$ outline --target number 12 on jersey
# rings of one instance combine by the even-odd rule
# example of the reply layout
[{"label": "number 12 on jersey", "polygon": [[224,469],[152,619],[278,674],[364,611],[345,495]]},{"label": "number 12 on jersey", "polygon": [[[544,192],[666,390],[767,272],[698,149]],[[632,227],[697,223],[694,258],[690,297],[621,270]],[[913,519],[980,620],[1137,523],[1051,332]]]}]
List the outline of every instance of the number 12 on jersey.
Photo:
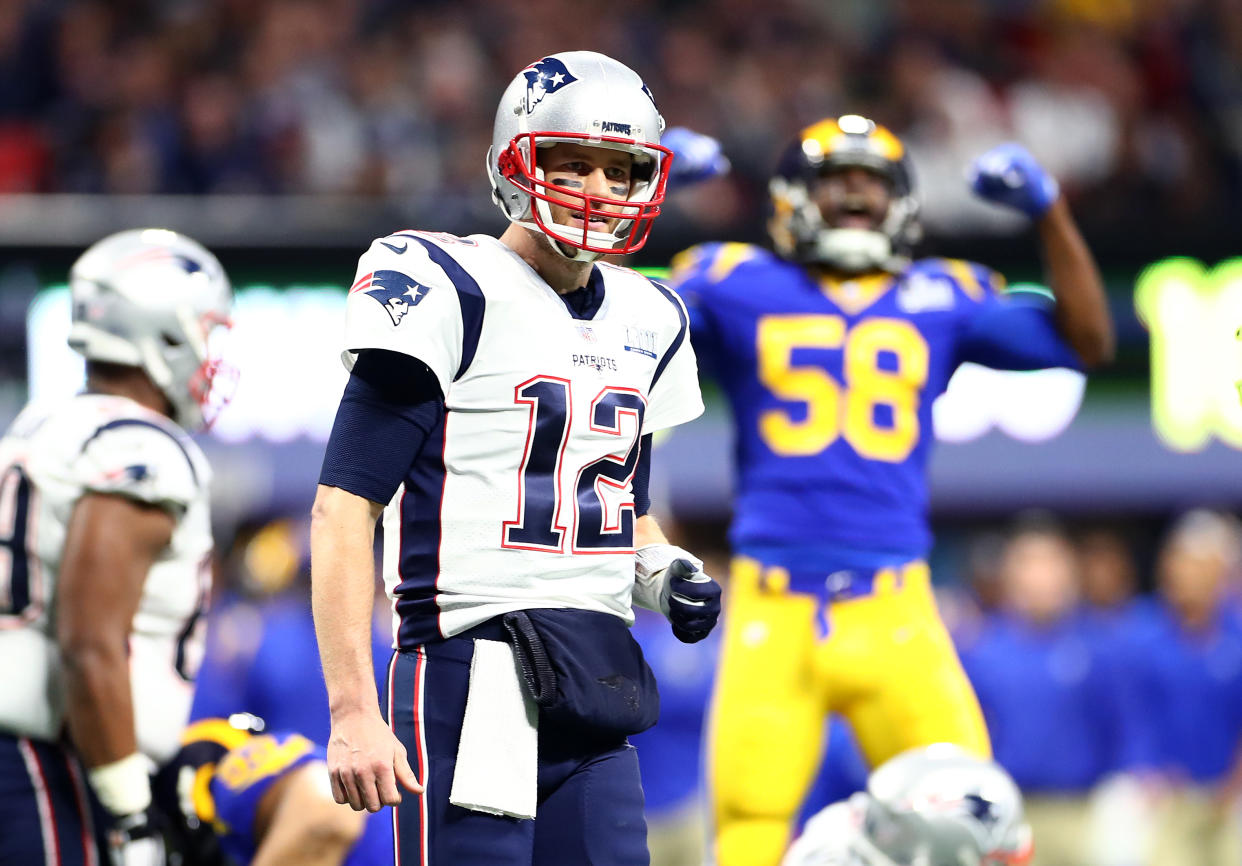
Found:
[{"label": "number 12 on jersey", "polygon": [[634,514],[632,503],[623,503],[610,515],[600,486],[623,491],[630,482],[637,466],[646,401],[638,390],[605,386],[591,402],[585,424],[589,430],[623,438],[622,417],[628,415],[634,419],[632,436],[614,452],[579,468],[569,468],[575,475],[571,530],[562,507],[562,482],[566,448],[574,423],[569,380],[552,376],[537,376],[515,387],[515,402],[529,407],[530,425],[519,477],[517,519],[503,523],[502,547],[509,548],[564,553],[566,535],[571,535],[573,553],[611,553],[632,551]]}]

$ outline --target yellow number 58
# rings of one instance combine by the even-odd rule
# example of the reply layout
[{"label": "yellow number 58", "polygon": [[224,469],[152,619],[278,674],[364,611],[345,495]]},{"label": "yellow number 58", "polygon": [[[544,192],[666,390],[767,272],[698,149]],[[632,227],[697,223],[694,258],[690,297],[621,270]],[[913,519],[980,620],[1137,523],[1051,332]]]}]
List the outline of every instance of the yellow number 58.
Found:
[{"label": "yellow number 58", "polygon": [[[760,416],[759,433],[772,452],[784,456],[807,456],[821,452],[841,435],[864,458],[898,463],[908,456],[919,440],[918,403],[927,378],[929,355],[927,345],[919,331],[905,320],[886,318],[868,319],[847,330],[844,318],[836,315],[799,315],[791,316],[765,316],[759,320],[757,338],[760,379],[779,399],[806,404],[806,419],[795,421],[785,409],[771,409]],[[791,360],[796,349],[844,349],[844,382],[838,382],[818,365],[794,365]],[[887,405],[892,411],[892,426],[876,425],[875,406]],[[897,360],[895,371],[879,369],[881,352],[891,352]]]}]

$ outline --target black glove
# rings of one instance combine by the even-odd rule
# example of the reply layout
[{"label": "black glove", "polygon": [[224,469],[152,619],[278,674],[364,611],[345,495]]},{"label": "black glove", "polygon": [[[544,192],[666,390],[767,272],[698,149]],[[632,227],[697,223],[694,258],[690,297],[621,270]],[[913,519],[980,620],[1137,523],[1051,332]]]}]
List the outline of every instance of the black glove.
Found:
[{"label": "black glove", "polygon": [[695,643],[707,637],[714,627],[719,617],[721,609],[721,587],[705,573],[685,559],[676,559],[668,567],[667,583],[669,618],[675,637],[684,643]]},{"label": "black glove", "polygon": [[166,861],[162,817],[152,807],[143,811],[115,817],[108,833],[108,854],[112,866],[165,866]]}]

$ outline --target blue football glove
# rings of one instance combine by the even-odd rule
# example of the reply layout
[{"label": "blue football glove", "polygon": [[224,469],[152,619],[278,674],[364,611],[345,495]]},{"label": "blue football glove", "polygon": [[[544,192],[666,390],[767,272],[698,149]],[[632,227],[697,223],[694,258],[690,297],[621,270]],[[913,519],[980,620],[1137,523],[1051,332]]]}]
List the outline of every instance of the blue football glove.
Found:
[{"label": "blue football glove", "polygon": [[683,643],[694,643],[706,638],[715,626],[721,612],[721,586],[687,559],[677,559],[668,566],[668,616],[675,637]]},{"label": "blue football glove", "polygon": [[1037,220],[1050,208],[1060,194],[1057,180],[1049,174],[1022,145],[1012,142],[997,146],[978,157],[969,169],[968,176],[973,191],[983,199],[1016,209]]},{"label": "blue football glove", "polygon": [[671,150],[674,156],[670,165],[668,189],[685,187],[715,177],[727,174],[730,169],[730,161],[723,155],[720,142],[709,136],[695,132],[685,127],[674,127],[664,131],[659,143]]}]

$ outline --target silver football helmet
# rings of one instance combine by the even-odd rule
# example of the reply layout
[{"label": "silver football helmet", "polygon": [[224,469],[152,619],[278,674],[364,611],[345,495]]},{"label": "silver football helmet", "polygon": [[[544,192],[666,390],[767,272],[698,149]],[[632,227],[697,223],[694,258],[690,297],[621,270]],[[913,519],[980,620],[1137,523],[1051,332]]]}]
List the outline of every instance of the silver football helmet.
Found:
[{"label": "silver football helmet", "polygon": [[68,343],[88,360],[142,368],[172,405],[174,420],[189,430],[205,428],[229,399],[234,378],[208,346],[218,329],[230,327],[231,285],[218,259],[202,246],[186,236],[164,229],[139,229],[120,232],[100,240],[84,252],[71,268],[72,323]]},{"label": "silver football helmet", "polygon": [[[493,142],[488,154],[488,168],[494,201],[509,220],[544,235],[555,250],[573,261],[592,261],[603,255],[629,253],[642,248],[663,202],[672,152],[658,143],[665,124],[647,87],[635,72],[612,58],[591,51],[573,51],[546,56],[519,72],[502,95],[495,118]],[[626,151],[633,157],[631,190],[627,200],[620,202],[546,184],[535,151],[562,141]],[[562,203],[567,199],[581,201],[584,222],[581,230],[553,222],[548,201]],[[612,231],[590,231],[590,217],[606,207],[609,218],[623,217]]]},{"label": "silver football helmet", "polygon": [[863,826],[865,841],[893,861],[904,866],[1015,866],[1029,862],[1033,850],[1029,827],[1024,820],[1021,794],[1012,779],[997,763],[979,758],[952,744],[938,744],[901,753],[875,770],[869,778]]}]

